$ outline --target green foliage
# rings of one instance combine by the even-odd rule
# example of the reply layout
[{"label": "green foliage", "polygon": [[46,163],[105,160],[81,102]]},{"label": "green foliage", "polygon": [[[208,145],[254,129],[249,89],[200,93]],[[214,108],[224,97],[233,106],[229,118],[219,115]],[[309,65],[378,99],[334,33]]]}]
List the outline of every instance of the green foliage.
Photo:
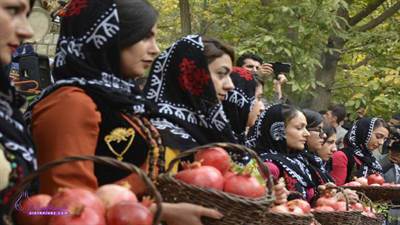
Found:
[{"label": "green foliage", "polygon": [[[304,0],[298,1],[286,0],[271,0],[267,6],[262,6],[260,1],[254,0],[233,1],[229,0],[191,0],[192,22],[193,33],[200,33],[221,39],[235,47],[237,55],[247,52],[254,52],[263,57],[266,62],[280,61],[292,63],[292,68],[285,90],[295,102],[304,102],[317,95],[316,91],[317,87],[331,88],[332,84],[316,78],[317,71],[325,65],[322,56],[325,52],[334,53],[340,53],[339,66],[335,68],[336,74],[332,89],[332,103],[345,103],[353,113],[358,107],[365,106],[370,114],[388,117],[392,112],[399,111],[400,105],[399,91],[400,49],[400,17],[399,13],[387,19],[383,23],[371,30],[361,32],[356,29],[378,16],[396,2],[387,1],[367,17],[353,27],[348,24],[346,17],[338,16],[338,11],[348,10],[350,18],[365,8],[371,0],[350,1],[346,0]],[[161,12],[159,25],[161,46],[164,48],[180,37],[179,10],[178,0],[150,0]],[[342,49],[336,49],[327,43],[333,37],[343,38],[346,42]],[[269,81],[266,96],[272,96],[272,82]]]}]

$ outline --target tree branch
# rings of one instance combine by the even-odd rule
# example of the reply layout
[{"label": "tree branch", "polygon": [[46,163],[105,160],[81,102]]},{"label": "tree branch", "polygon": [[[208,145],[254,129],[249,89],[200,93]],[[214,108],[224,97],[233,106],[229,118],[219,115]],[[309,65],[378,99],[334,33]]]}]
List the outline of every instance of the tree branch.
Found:
[{"label": "tree branch", "polygon": [[358,68],[367,64],[372,58],[371,56],[368,56],[364,58],[364,59],[357,63],[353,65],[344,64],[340,65],[343,69],[350,70],[354,70]]},{"label": "tree branch", "polygon": [[367,17],[369,15],[387,0],[377,0],[373,2],[368,4],[365,9],[364,9],[354,16],[349,19],[349,24],[352,26],[356,25],[359,22],[363,19]]},{"label": "tree branch", "polygon": [[379,25],[383,22],[388,18],[392,16],[400,10],[400,1],[397,2],[397,3],[389,8],[376,18],[372,20],[366,24],[358,28],[355,30],[363,32],[374,28]]},{"label": "tree branch", "polygon": [[267,6],[270,2],[270,0],[261,0],[261,5],[263,6]]}]

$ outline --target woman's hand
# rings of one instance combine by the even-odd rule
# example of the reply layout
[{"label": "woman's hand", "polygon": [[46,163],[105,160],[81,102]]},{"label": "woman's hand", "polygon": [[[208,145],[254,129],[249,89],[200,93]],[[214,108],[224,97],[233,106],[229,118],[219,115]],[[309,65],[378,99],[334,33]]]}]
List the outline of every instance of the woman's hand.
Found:
[{"label": "woman's hand", "polygon": [[290,192],[286,189],[285,184],[283,179],[279,179],[278,184],[274,185],[273,190],[274,194],[276,199],[274,203],[277,205],[285,204],[287,202],[287,198],[289,193]]},{"label": "woman's hand", "polygon": [[163,221],[167,222],[168,225],[202,225],[201,217],[208,217],[216,219],[220,219],[224,216],[216,210],[208,208],[198,205],[186,203],[163,203],[162,205],[163,209],[162,218]]}]

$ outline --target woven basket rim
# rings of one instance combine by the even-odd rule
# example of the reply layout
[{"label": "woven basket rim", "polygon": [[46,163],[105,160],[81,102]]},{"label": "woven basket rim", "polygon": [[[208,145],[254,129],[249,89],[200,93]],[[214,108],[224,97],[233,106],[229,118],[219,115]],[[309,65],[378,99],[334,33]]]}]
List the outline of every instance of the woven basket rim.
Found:
[{"label": "woven basket rim", "polygon": [[159,180],[164,180],[168,182],[172,182],[176,184],[193,190],[207,193],[219,196],[233,200],[243,202],[253,202],[251,203],[259,202],[261,203],[266,201],[271,202],[272,202],[276,199],[272,196],[274,195],[270,195],[266,194],[264,197],[256,198],[250,198],[226,192],[219,190],[201,187],[189,184],[186,183],[174,178],[171,174],[170,174],[164,173],[166,174],[161,174],[158,179]]}]

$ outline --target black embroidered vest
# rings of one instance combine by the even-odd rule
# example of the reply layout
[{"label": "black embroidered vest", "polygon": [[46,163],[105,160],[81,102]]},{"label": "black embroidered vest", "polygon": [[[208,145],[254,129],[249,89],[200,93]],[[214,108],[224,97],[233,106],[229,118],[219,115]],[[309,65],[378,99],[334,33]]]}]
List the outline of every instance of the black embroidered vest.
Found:
[{"label": "black embroidered vest", "polygon": [[[123,116],[121,112],[114,110],[108,105],[101,98],[95,94],[86,92],[93,100],[97,106],[97,110],[101,113],[101,118],[100,131],[97,143],[95,155],[111,157],[118,159],[121,155],[122,161],[131,163],[139,167],[145,163],[147,158],[148,148],[146,141],[132,125]],[[131,174],[123,170],[113,167],[103,165],[95,164],[95,174],[98,180],[98,184],[101,185],[115,182],[126,177]]]}]

